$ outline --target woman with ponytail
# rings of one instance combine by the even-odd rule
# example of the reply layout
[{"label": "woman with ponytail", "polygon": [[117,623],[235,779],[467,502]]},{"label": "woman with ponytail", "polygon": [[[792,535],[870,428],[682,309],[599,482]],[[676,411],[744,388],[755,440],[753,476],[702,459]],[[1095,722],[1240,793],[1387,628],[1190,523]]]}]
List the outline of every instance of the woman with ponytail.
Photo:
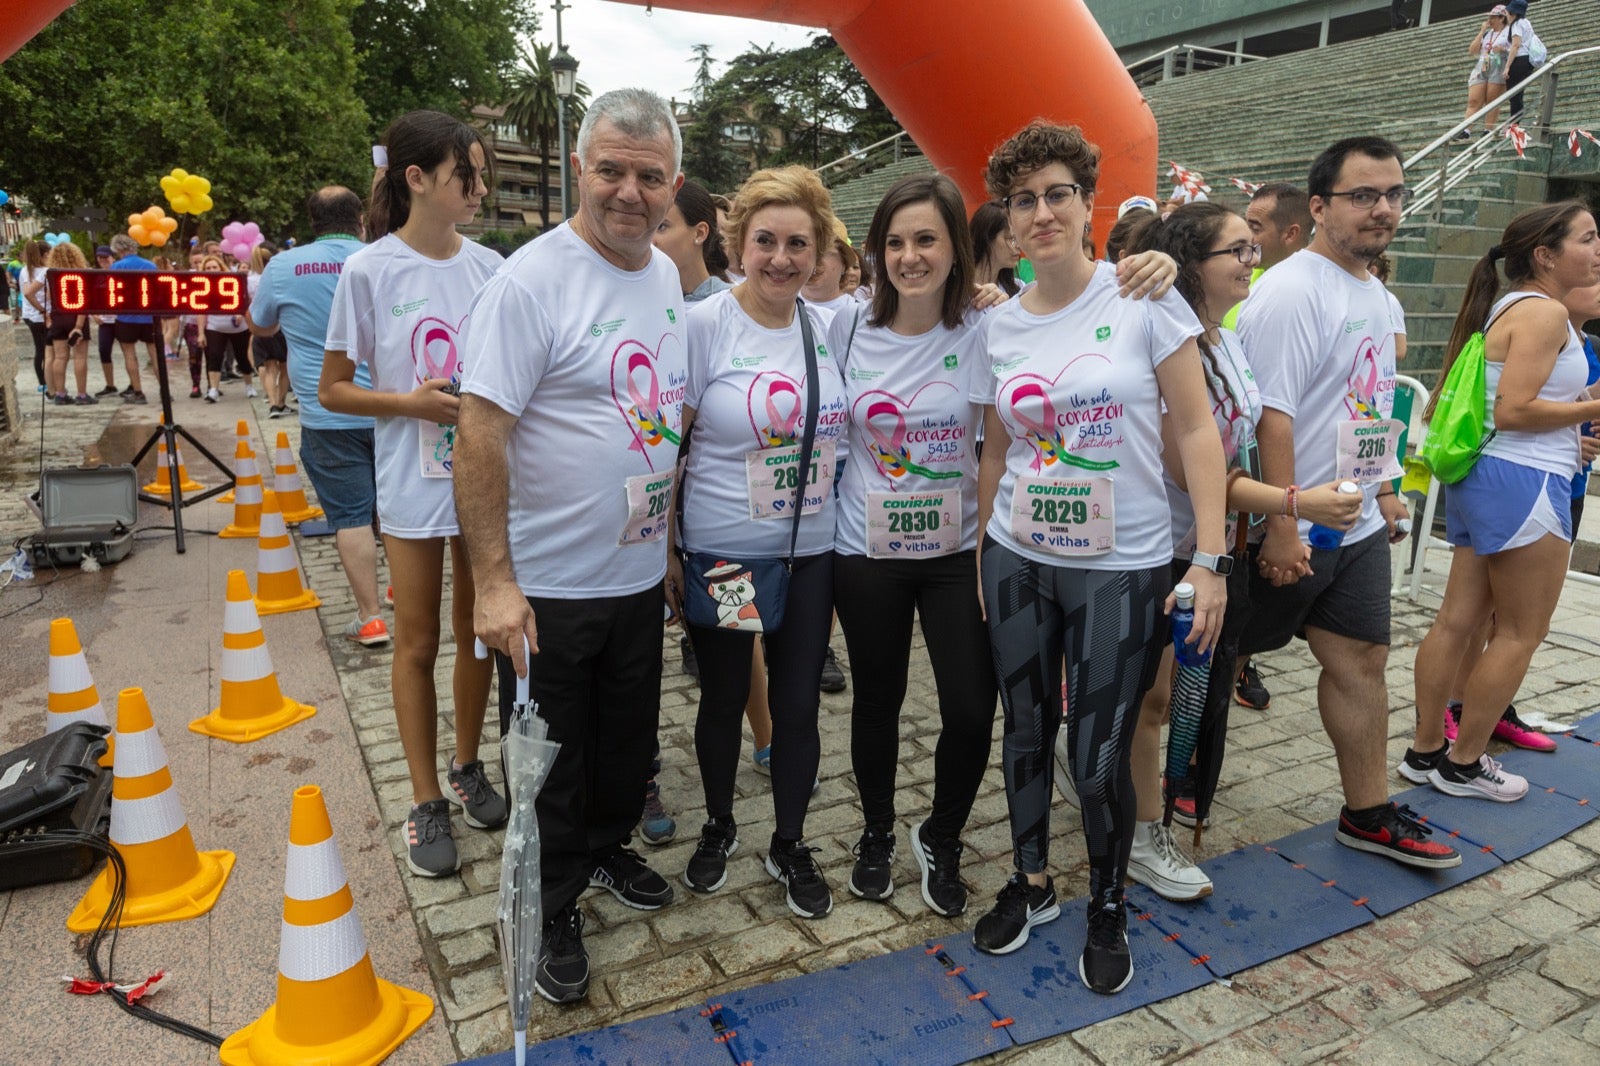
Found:
[{"label": "woman with ponytail", "polygon": [[[393,587],[395,617],[392,695],[415,802],[407,822],[407,865],[419,876],[445,877],[460,867],[449,815],[450,801],[462,806],[467,825],[490,829],[506,821],[507,805],[488,780],[479,748],[494,665],[467,653],[473,640],[474,585],[452,495],[454,429],[460,404],[456,389],[462,373],[459,350],[473,298],[502,262],[500,255],[459,235],[457,228],[474,220],[485,194],[485,147],[478,132],[456,119],[434,111],[414,111],[395,119],[384,136],[386,160],[375,182],[367,216],[371,243],[348,258],[340,277],[330,315],[318,399],[329,411],[375,417],[377,506]],[[437,698],[434,681],[447,546],[451,564],[450,616],[457,650],[453,670],[455,744],[444,794],[437,773]],[[364,389],[355,382],[358,363],[371,367],[372,389]],[[348,635],[360,640],[366,620],[357,619]]]},{"label": "woman with ponytail", "polygon": [[[1600,400],[1588,398],[1585,350],[1563,304],[1573,290],[1600,282],[1600,240],[1594,216],[1584,204],[1568,200],[1521,212],[1507,227],[1498,243],[1475,264],[1448,345],[1441,381],[1475,332],[1483,331],[1486,401],[1492,431],[1471,471],[1446,496],[1447,537],[1455,547],[1443,604],[1414,661],[1417,733],[1400,766],[1402,776],[1452,795],[1511,802],[1527,794],[1527,779],[1505,771],[1485,752],[1487,742],[1526,674],[1533,654],[1543,639],[1564,581],[1573,534],[1569,496],[1572,477],[1600,448],[1600,439],[1581,436],[1579,426],[1600,419]],[[1482,623],[1492,612],[1495,625],[1478,663],[1467,678],[1455,744],[1447,747],[1444,729],[1451,683]],[[1511,291],[1500,296],[1502,266]]]}]

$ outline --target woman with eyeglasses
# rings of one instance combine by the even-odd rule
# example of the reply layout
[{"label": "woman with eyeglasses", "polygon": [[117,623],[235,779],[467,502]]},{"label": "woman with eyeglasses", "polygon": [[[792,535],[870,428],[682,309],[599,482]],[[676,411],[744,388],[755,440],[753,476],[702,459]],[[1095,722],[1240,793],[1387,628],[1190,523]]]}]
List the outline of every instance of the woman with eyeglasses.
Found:
[{"label": "woman with eyeglasses", "polygon": [[1093,205],[1099,153],[1077,130],[1035,121],[992,154],[984,174],[989,193],[1001,202],[1021,251],[1035,267],[1037,284],[986,318],[984,356],[972,379],[972,400],[984,405],[988,441],[979,471],[980,582],[1005,717],[1002,759],[1017,869],[974,931],[978,949],[1001,955],[1022,948],[1033,926],[1060,916],[1048,862],[1050,768],[1056,733],[1063,723],[1061,679],[1065,652],[1069,711],[1065,723],[1091,869],[1087,944],[1078,966],[1081,980],[1099,994],[1121,991],[1132,977],[1122,893],[1136,815],[1129,759],[1139,700],[1150,685],[1159,659],[1153,652],[1171,606],[1169,519],[1162,478],[1162,401],[1172,414],[1169,438],[1193,493],[1200,553],[1184,577],[1198,590],[1192,636],[1200,651],[1210,651],[1220,628],[1225,591],[1217,560],[1224,558],[1224,455],[1210,414],[1197,338],[1203,328],[1182,299],[1170,294],[1139,301],[1117,299],[1116,267],[1084,258],[1081,242]]},{"label": "woman with eyeglasses", "polygon": [[[1219,323],[1228,310],[1248,295],[1251,275],[1262,254],[1242,216],[1212,201],[1181,206],[1164,220],[1150,215],[1128,234],[1128,248],[1164,251],[1178,262],[1177,289],[1204,327],[1196,341],[1202,360],[1208,400],[1230,473],[1224,541],[1231,553],[1237,550],[1236,525],[1253,514],[1289,514],[1288,493],[1255,479],[1255,428],[1263,411],[1260,392],[1237,335]],[[1185,856],[1169,827],[1160,823],[1163,812],[1161,736],[1171,701],[1174,648],[1167,643],[1154,683],[1142,702],[1131,756],[1137,798],[1137,818],[1127,875],[1168,899],[1184,901],[1212,894],[1211,879]],[[1236,670],[1239,638],[1248,609],[1249,566],[1235,565],[1228,576],[1228,598],[1219,638],[1213,651],[1206,711],[1225,722]],[[1175,583],[1190,566],[1197,541],[1194,508],[1181,468],[1168,467],[1165,476],[1173,545],[1172,578]],[[1338,494],[1336,482],[1297,492],[1297,511],[1317,523],[1345,530],[1360,516],[1360,498]],[[1213,791],[1222,760],[1219,754],[1196,762]]]}]

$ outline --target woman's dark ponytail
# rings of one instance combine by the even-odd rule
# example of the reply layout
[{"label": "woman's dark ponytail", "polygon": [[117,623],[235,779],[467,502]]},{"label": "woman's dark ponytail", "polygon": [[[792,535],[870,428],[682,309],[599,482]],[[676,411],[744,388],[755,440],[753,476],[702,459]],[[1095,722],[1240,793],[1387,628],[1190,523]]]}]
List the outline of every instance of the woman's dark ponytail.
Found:
[{"label": "woman's dark ponytail", "polygon": [[412,198],[405,174],[412,165],[428,173],[447,160],[454,159],[454,178],[463,182],[464,189],[471,189],[475,182],[471,149],[476,144],[483,153],[486,183],[493,185],[489,172],[490,158],[479,131],[455,118],[438,111],[420,110],[406,113],[393,121],[384,134],[382,144],[386,151],[387,165],[376,172],[369,202],[366,221],[369,240],[376,240],[404,226],[409,217]]}]

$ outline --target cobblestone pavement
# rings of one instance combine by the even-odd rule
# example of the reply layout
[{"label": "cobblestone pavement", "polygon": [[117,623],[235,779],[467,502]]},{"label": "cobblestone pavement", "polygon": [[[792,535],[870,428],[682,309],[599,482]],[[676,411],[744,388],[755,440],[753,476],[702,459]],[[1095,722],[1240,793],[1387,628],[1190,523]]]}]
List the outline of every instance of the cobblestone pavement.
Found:
[{"label": "cobblestone pavement", "polygon": [[[1600,1062],[1600,825],[1598,821],[1520,861],[1384,918],[1245,973],[1073,1033],[994,1057],[1053,1063],[1573,1063]],[[641,852],[677,889],[676,901],[656,913],[632,911],[600,892],[583,899],[594,979],[587,1002],[562,1010],[537,1001],[530,1041],[581,1031],[694,1003],[698,998],[813,971],[966,931],[990,903],[1009,869],[1010,841],[997,753],[965,834],[964,876],[973,894],[970,914],[952,921],[930,913],[918,896],[908,837],[929,806],[937,714],[933,684],[919,637],[903,716],[897,892],[887,904],[861,902],[845,888],[860,821],[849,764],[850,693],[823,697],[821,781],[806,826],[835,897],[831,916],[815,923],[793,917],[759,859],[772,825],[768,783],[747,760],[739,772],[735,811],[746,846],[730,861],[728,885],[708,898],[688,893],[678,880],[705,817],[692,746],[697,687],[680,672],[676,633],[669,630],[662,700],[662,798],[679,823],[675,841]],[[1202,858],[1278,837],[1334,817],[1339,805],[1335,761],[1315,714],[1316,669],[1302,643],[1258,661],[1273,698],[1270,713],[1234,707],[1224,779]],[[506,1049],[512,1040],[492,927],[501,838],[462,826],[456,831],[464,862],[459,875],[435,881],[401,874],[448,1025],[462,1058]],[[398,863],[410,793],[388,694],[390,655],[335,638],[353,611],[331,538],[295,538],[309,582],[323,596],[322,624]],[[1521,709],[1571,720],[1600,702],[1593,680],[1600,637],[1600,591],[1570,583],[1518,699]],[[1391,765],[1405,749],[1411,730],[1411,662],[1438,601],[1428,590],[1419,605],[1397,599],[1389,669]],[[1059,807],[1052,869],[1063,899],[1081,895],[1088,885],[1079,829],[1070,809]],[[446,618],[437,675],[446,694],[454,653]],[[450,715],[447,698],[441,707],[444,758]],[[297,432],[298,423],[285,419],[262,427]],[[11,524],[8,500],[0,504],[0,529]],[[1442,588],[1443,574],[1429,574],[1431,589]]]}]

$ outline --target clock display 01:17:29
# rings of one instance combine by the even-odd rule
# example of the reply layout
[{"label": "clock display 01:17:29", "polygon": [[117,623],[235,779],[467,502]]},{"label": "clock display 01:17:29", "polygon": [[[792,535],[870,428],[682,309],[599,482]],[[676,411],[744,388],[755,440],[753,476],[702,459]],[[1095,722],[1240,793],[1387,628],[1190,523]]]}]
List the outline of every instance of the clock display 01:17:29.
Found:
[{"label": "clock display 01:17:29", "polygon": [[249,304],[245,273],[221,272],[51,269],[48,276],[53,309],[61,312],[86,314],[241,314]]}]

